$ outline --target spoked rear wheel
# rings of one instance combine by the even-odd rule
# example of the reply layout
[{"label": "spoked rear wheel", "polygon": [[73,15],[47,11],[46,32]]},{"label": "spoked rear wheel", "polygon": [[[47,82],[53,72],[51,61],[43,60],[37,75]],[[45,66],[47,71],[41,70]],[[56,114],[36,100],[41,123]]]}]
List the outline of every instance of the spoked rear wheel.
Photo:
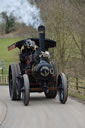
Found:
[{"label": "spoked rear wheel", "polygon": [[66,77],[64,73],[60,73],[58,77],[58,91],[59,99],[62,104],[65,104],[67,100],[68,96],[68,88],[67,81]]},{"label": "spoked rear wheel", "polygon": [[15,64],[11,64],[9,67],[9,90],[10,96],[12,100],[17,100],[16,86],[16,78],[17,74],[15,68]]},{"label": "spoked rear wheel", "polygon": [[18,87],[17,83],[16,79],[17,81],[17,77],[20,73],[19,64],[11,64],[9,67],[9,90],[10,96],[12,100],[19,100],[20,98],[20,92],[18,92],[17,85]]},{"label": "spoked rear wheel", "polygon": [[23,77],[23,81],[22,79],[23,83],[22,94],[22,100],[25,106],[27,106],[29,104],[30,96],[30,85],[28,75],[24,74]]}]

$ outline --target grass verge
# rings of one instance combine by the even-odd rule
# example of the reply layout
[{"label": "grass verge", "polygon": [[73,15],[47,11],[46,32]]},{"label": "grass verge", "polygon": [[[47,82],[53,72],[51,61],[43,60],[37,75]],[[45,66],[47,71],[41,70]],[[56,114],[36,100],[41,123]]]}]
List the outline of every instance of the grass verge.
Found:
[{"label": "grass verge", "polygon": [[[8,51],[8,46],[18,41],[18,40],[22,40],[19,38],[7,38],[3,39],[0,39],[0,61],[2,64],[2,61],[5,68],[4,70],[4,74],[7,74],[8,72],[8,67],[10,63],[17,62],[19,60],[18,53],[19,55],[19,50],[17,48],[10,51]],[[0,73],[1,75],[1,70]],[[1,66],[1,65],[0,64],[0,66]]]},{"label": "grass verge", "polygon": [[74,98],[75,98],[80,101],[80,100],[84,102],[85,104],[85,95],[80,94],[82,93],[75,92],[71,90],[69,90],[69,96],[73,97]]}]

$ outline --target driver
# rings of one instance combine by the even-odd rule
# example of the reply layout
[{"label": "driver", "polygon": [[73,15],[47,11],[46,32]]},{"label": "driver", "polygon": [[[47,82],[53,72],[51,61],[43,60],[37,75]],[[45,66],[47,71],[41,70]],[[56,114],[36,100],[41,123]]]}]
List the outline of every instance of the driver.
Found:
[{"label": "driver", "polygon": [[20,55],[20,59],[22,67],[22,69],[25,68],[27,61],[28,56],[33,52],[36,50],[37,46],[36,47],[35,42],[29,39],[27,40],[26,41],[24,45],[24,49],[22,49],[22,51]]},{"label": "driver", "polygon": [[35,50],[36,44],[35,46],[35,42],[29,39],[30,40],[26,40],[24,47],[28,48],[29,49]]}]

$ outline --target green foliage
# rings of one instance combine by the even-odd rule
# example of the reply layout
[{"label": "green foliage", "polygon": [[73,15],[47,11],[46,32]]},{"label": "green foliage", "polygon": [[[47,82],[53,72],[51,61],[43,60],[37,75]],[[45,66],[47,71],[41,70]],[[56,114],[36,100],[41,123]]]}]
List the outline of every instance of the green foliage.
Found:
[{"label": "green foliage", "polygon": [[3,12],[2,15],[3,20],[4,18],[5,24],[5,32],[6,34],[12,32],[14,30],[15,20],[15,19],[12,15],[8,16],[6,12]]}]

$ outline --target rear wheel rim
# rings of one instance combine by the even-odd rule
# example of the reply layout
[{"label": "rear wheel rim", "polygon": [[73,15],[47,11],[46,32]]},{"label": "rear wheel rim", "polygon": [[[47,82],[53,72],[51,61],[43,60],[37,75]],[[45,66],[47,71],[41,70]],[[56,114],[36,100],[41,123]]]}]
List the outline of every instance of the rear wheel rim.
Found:
[{"label": "rear wheel rim", "polygon": [[10,92],[10,96],[12,96],[13,89],[12,86],[12,80],[10,80],[10,89],[9,87]]},{"label": "rear wheel rim", "polygon": [[12,99],[13,93],[13,89],[12,76],[12,72],[11,70],[10,74],[9,87],[10,95]]}]

